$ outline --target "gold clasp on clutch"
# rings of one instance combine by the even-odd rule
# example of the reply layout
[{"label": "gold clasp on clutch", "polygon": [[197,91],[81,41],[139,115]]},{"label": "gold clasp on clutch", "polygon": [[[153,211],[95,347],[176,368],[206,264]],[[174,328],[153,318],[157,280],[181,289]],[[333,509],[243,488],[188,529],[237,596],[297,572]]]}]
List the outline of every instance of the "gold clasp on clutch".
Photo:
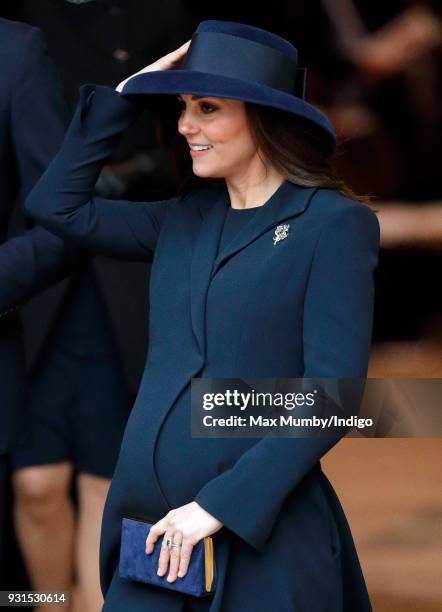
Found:
[{"label": "gold clasp on clutch", "polygon": [[213,543],[212,538],[210,537],[205,537],[204,540],[205,562],[205,573],[206,591],[211,593],[213,583],[214,573]]}]

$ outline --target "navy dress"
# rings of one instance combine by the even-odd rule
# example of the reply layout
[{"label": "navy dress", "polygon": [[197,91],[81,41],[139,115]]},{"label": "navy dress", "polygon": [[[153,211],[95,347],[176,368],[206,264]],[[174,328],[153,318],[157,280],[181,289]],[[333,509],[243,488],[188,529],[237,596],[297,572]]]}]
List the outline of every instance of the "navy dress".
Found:
[{"label": "navy dress", "polygon": [[245,209],[238,209],[230,207],[227,212],[222,232],[218,249],[218,253],[224,249],[225,245],[229,243],[240,229],[244,225],[253,217],[258,207],[254,207]]},{"label": "navy dress", "polygon": [[[28,212],[51,231],[97,253],[151,262],[148,354],[140,388],[126,428],[104,512],[100,553],[101,580],[106,612],[147,612],[181,612],[186,604],[197,612],[269,612],[370,612],[371,606],[353,539],[338,497],[321,469],[320,460],[342,437],[342,432],[313,438],[212,439],[190,437],[190,390],[192,378],[331,378],[366,377],[371,339],[374,290],[373,273],[378,261],[379,225],[371,209],[328,189],[306,188],[286,179],[267,201],[253,211],[232,211],[227,185],[199,187],[183,195],[159,202],[110,201],[93,196],[94,183],[123,131],[137,115],[136,106],[103,86],[85,86],[62,148],[25,203]],[[179,593],[118,578],[122,517],[132,515],[158,520],[173,508],[194,501],[224,524],[213,538],[218,577],[216,593],[203,600],[188,601]],[[286,225],[286,239],[275,241],[280,224]],[[220,247],[223,226],[227,232]]]},{"label": "navy dress", "polygon": [[72,464],[76,472],[94,475],[109,479],[112,477],[129,411],[129,397],[105,304],[97,286],[97,281],[92,269],[89,267],[73,276],[54,326],[41,354],[31,379],[30,394],[29,439],[14,451],[12,461],[15,470],[33,466],[55,464],[67,461]]}]

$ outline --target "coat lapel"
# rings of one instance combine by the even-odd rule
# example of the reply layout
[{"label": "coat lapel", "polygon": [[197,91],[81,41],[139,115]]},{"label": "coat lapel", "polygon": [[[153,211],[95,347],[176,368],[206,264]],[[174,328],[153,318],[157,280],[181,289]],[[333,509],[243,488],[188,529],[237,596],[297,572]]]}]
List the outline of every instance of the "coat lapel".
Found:
[{"label": "coat lapel", "polygon": [[[230,205],[230,200],[226,184],[217,191],[212,204],[205,202],[198,205],[202,221],[192,256],[190,281],[191,285],[191,314],[193,330],[201,353],[205,354],[205,308],[208,289],[211,281],[225,261],[243,249],[265,232],[289,218],[302,213],[307,206],[316,188],[304,188],[286,179],[264,205],[259,207],[255,214],[251,219],[223,249],[217,254],[219,244],[226,215]],[[273,248],[273,242],[269,240],[269,249]]]},{"label": "coat lapel", "polygon": [[[315,188],[307,188],[301,187],[287,180],[286,179],[265,204],[259,207],[254,216],[241,229],[216,257],[212,271],[212,279],[226,260],[247,246],[261,235],[271,228],[276,226],[289,218],[299,214],[304,211]],[[273,247],[273,242],[269,240],[269,249]],[[227,195],[228,206],[230,202]]]},{"label": "coat lapel", "polygon": [[228,203],[225,192],[216,191],[215,200],[212,204],[203,204],[198,208],[203,219],[199,231],[192,257],[190,277],[191,311],[192,326],[201,354],[205,354],[205,336],[204,332],[205,312],[205,303],[213,265],[216,255],[225,217],[228,209]]}]

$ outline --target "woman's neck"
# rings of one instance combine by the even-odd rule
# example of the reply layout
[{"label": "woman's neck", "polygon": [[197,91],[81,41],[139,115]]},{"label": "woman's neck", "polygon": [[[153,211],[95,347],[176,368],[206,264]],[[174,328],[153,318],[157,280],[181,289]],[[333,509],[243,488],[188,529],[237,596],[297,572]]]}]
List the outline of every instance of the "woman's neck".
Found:
[{"label": "woman's neck", "polygon": [[269,171],[265,177],[258,178],[249,176],[238,178],[226,178],[226,185],[229,195],[232,208],[241,209],[256,207],[264,205],[285,180],[281,174],[275,171]]}]

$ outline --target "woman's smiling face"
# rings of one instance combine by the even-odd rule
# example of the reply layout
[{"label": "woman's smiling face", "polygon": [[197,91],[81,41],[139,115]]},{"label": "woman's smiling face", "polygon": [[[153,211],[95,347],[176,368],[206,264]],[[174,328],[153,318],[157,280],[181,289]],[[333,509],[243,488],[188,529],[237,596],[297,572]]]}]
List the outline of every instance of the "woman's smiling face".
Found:
[{"label": "woman's smiling face", "polygon": [[183,94],[177,97],[182,108],[178,123],[178,132],[185,137],[190,147],[201,145],[210,147],[202,151],[194,151],[189,148],[193,161],[193,173],[201,177],[226,178],[237,176],[246,173],[251,163],[258,156],[257,148],[252,139],[247,120],[245,105],[243,101],[205,96],[196,96]]}]

